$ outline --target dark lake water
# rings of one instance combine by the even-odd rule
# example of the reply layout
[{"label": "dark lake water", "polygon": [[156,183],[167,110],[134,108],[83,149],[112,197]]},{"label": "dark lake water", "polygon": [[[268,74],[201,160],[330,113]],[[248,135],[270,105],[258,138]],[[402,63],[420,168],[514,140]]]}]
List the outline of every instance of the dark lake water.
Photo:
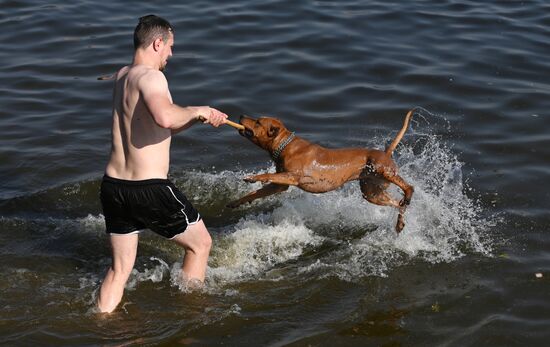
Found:
[{"label": "dark lake water", "polygon": [[[124,2],[4,0],[0,10],[0,180],[0,345],[333,346],[546,346],[550,337],[550,118],[550,5],[545,1],[248,1]],[[356,182],[335,191],[314,196],[295,189],[232,211],[225,204],[260,186],[242,182],[245,176],[274,169],[268,155],[226,126],[217,129],[199,124],[173,138],[170,176],[201,212],[214,240],[204,290],[188,292],[176,278],[183,251],[152,233],[142,234],[136,264],[120,308],[113,315],[101,316],[93,312],[98,287],[111,260],[97,191],[110,150],[111,82],[96,80],[132,61],[132,34],[138,18],[151,12],[167,18],[175,28],[174,54],[166,72],[174,101],[182,105],[212,105],[238,120],[239,114],[276,116],[298,135],[328,147],[383,147],[395,136],[407,111],[416,105],[423,108],[394,154],[402,174],[416,189],[401,236],[393,232],[396,211],[364,202]]]}]

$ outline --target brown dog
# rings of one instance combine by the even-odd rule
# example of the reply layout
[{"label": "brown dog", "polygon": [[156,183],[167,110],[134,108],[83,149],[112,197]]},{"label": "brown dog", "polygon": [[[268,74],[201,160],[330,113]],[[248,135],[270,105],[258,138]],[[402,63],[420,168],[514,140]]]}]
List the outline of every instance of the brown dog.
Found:
[{"label": "brown dog", "polygon": [[[336,189],[351,180],[359,180],[363,197],[370,202],[378,205],[395,207],[399,209],[396,231],[399,233],[404,227],[404,214],[406,207],[410,203],[414,188],[403,180],[397,173],[397,167],[391,156],[407,129],[413,110],[406,114],[403,126],[395,138],[385,151],[373,149],[352,148],[342,149],[329,149],[309,142],[296,136],[285,128],[280,120],[274,118],[264,117],[257,119],[241,116],[240,123],[246,128],[239,133],[270,153],[276,165],[276,173],[267,173],[245,178],[245,182],[255,182],[270,183],[257,190],[227,205],[231,207],[237,207],[248,202],[287,190],[290,185],[296,186],[307,192],[316,193],[323,193]],[[390,183],[397,185],[404,191],[404,197],[400,202],[394,199],[388,194],[387,189]]]}]

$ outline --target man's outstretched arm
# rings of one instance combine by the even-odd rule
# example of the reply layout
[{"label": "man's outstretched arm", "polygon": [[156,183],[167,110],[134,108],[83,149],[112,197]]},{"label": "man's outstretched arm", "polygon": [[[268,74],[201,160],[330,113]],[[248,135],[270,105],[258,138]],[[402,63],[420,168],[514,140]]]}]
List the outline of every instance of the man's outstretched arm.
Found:
[{"label": "man's outstretched arm", "polygon": [[213,108],[206,106],[192,106],[182,107],[175,104],[170,100],[169,95],[168,84],[164,75],[162,72],[151,71],[140,79],[140,92],[149,111],[157,125],[163,128],[172,129],[173,133],[178,132],[189,127],[195,123],[201,115],[205,119],[204,123],[210,124],[215,127],[217,127],[225,123],[227,115]]}]

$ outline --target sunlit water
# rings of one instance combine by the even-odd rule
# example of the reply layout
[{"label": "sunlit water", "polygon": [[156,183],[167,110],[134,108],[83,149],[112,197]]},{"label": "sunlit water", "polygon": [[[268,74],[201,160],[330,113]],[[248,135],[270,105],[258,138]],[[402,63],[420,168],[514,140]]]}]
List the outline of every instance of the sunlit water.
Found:
[{"label": "sunlit water", "polygon": [[[255,1],[220,4],[204,2],[127,4],[123,2],[52,4],[32,0],[4,2],[0,18],[0,37],[6,49],[0,53],[1,91],[0,140],[0,345],[293,345],[298,346],[465,345],[547,345],[550,324],[549,185],[550,134],[547,130],[549,105],[548,62],[549,7],[544,1],[512,2],[429,1],[393,4],[382,2],[325,2]],[[394,154],[400,173],[416,189],[401,234],[395,234],[396,209],[372,205],[362,198],[357,181],[325,194],[308,194],[296,188],[233,210],[225,205],[261,186],[243,182],[245,176],[276,170],[267,154],[226,126],[219,129],[198,125],[173,139],[171,177],[200,211],[214,239],[205,285],[197,290],[181,277],[182,249],[152,233],[141,234],[137,261],[120,308],[110,316],[96,314],[97,289],[111,258],[97,193],[109,150],[111,83],[96,79],[131,61],[131,34],[139,16],[153,12],[168,18],[176,28],[175,54],[166,71],[173,97],[179,104],[209,104],[227,112],[235,121],[240,114],[277,116],[299,136],[325,146],[383,148],[396,134],[408,109],[423,106]],[[391,193],[397,197],[402,193],[394,187]]]}]

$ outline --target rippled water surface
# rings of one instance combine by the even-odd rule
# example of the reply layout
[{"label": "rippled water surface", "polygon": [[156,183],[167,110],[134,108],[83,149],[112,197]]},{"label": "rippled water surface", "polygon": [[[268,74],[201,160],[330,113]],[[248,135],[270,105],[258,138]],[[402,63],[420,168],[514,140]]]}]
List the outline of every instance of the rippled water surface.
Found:
[{"label": "rippled water surface", "polygon": [[[549,47],[550,7],[545,1],[324,1],[144,2],[130,5],[121,1],[102,3],[80,0],[65,4],[30,0],[3,2],[0,12],[0,91],[0,293],[0,345],[127,345],[336,346],[546,346],[550,337],[550,217]],[[383,147],[395,136],[408,109],[422,106],[394,155],[403,177],[416,187],[401,236],[393,231],[397,212],[365,202],[355,181],[331,193],[312,195],[296,189],[232,210],[224,205],[261,185],[242,182],[244,176],[274,170],[268,155],[227,126],[217,129],[199,124],[173,138],[171,177],[201,212],[214,240],[204,290],[190,291],[179,279],[182,250],[152,233],[142,234],[136,264],[120,308],[107,317],[93,312],[98,286],[111,259],[97,192],[110,148],[111,82],[96,80],[132,61],[132,33],[139,17],[152,12],[168,19],[176,29],[174,53],[166,72],[174,101],[183,105],[211,104],[237,119],[240,114],[277,116],[299,136],[328,147]]]}]

